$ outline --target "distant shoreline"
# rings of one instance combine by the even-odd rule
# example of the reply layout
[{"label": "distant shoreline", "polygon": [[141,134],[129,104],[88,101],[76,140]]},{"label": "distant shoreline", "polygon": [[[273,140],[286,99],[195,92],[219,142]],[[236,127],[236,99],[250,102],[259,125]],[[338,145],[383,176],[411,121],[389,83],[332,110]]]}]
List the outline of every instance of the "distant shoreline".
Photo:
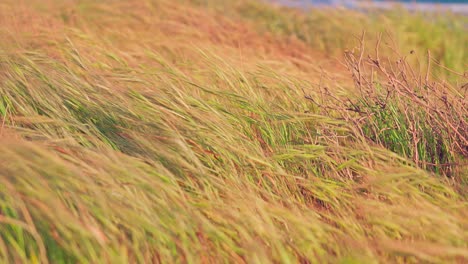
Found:
[{"label": "distant shoreline", "polygon": [[271,2],[294,7],[306,7],[304,8],[313,7],[342,7],[352,9],[364,10],[369,9],[391,9],[397,7],[403,7],[408,10],[412,11],[433,12],[451,12],[466,15],[468,15],[468,3],[433,3],[425,2],[421,3],[415,2],[381,1],[377,1],[337,0],[325,0],[320,1],[306,0],[272,0]]}]

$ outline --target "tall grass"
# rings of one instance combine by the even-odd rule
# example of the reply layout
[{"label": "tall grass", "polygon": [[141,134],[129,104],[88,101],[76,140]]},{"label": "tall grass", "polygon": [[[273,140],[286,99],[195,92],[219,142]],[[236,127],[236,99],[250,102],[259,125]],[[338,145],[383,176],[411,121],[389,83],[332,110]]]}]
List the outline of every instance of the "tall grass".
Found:
[{"label": "tall grass", "polygon": [[74,4],[50,0],[24,3],[2,2],[0,10],[0,31],[4,38],[0,45],[0,112],[1,116],[0,163],[0,259],[6,263],[87,263],[250,262],[318,263],[431,262],[463,262],[468,256],[466,241],[466,197],[445,178],[436,176],[416,166],[410,160],[369,140],[353,122],[323,111],[304,97],[303,90],[314,90],[317,83],[330,86],[337,93],[344,88],[354,92],[352,77],[343,78],[344,70],[301,41],[258,32],[262,19],[251,24],[237,18],[218,14],[206,6],[177,4],[170,1],[80,1]]}]

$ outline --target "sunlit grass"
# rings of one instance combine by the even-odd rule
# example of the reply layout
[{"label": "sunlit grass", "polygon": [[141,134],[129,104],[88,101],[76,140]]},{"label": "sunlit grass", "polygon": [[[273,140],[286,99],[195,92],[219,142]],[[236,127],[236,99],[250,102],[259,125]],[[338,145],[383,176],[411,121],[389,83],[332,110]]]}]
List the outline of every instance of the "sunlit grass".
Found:
[{"label": "sunlit grass", "polygon": [[[253,8],[230,9],[231,14],[221,14],[205,5],[179,4],[168,1],[81,1],[73,5],[51,0],[19,4],[13,1],[0,3],[0,32],[5,38],[0,44],[0,256],[2,262],[98,263],[239,262],[257,263],[310,261],[314,263],[439,262],[462,261],[468,257],[466,247],[466,197],[460,187],[446,177],[418,168],[404,152],[368,138],[353,122],[320,108],[305,97],[304,90],[322,100],[320,92],[326,85],[333,93],[356,92],[352,78],[345,68],[322,52],[340,53],[347,43],[331,44],[330,30],[320,31],[298,17],[291,32],[266,26],[276,19],[285,22],[293,12],[268,9],[269,15]],[[454,36],[451,31],[444,31],[448,39]],[[375,122],[385,123],[386,118],[376,118]],[[290,34],[298,35],[298,39],[287,38]]]}]

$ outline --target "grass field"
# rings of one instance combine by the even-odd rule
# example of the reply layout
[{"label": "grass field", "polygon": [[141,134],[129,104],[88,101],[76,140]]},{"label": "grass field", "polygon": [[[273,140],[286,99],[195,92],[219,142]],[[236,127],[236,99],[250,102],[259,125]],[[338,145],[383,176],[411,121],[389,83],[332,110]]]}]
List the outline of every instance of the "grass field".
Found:
[{"label": "grass field", "polygon": [[254,1],[184,0],[110,1],[8,0],[0,2],[0,256],[1,263],[427,263],[463,263],[468,261],[467,159],[468,155],[467,66],[467,17],[440,14],[431,18],[399,11],[371,14],[329,10],[305,12],[276,7]]}]

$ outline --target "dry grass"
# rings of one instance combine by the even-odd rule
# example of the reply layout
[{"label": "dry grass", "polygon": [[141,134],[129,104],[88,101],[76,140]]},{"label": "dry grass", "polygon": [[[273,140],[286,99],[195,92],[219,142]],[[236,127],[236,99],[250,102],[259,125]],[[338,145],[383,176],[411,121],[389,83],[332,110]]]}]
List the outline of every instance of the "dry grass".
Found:
[{"label": "dry grass", "polygon": [[[345,61],[354,80],[357,93],[353,95],[349,94],[338,95],[322,88],[320,92],[321,102],[317,101],[310,94],[305,97],[321,108],[327,115],[337,114],[356,125],[360,130],[361,135],[395,152],[412,159],[415,165],[450,177],[457,175],[456,181],[466,183],[466,172],[468,152],[468,103],[466,99],[467,85],[458,86],[442,80],[437,80],[431,76],[430,61],[423,76],[409,63],[407,57],[403,57],[394,62],[383,59],[379,55],[381,39],[378,40],[373,56],[365,53],[364,35],[357,50],[345,52]],[[450,72],[463,80],[464,73]],[[429,52],[428,61],[432,60]]]},{"label": "dry grass", "polygon": [[[178,4],[171,1],[79,1],[71,3],[49,1],[1,1],[0,6],[0,34],[4,37],[0,45],[0,113],[2,117],[0,152],[0,256],[3,262],[79,263],[236,262],[334,263],[415,262],[463,262],[468,258],[466,226],[467,216],[465,190],[457,190],[448,179],[419,168],[406,157],[391,151],[371,140],[349,119],[324,111],[305,98],[303,91],[320,94],[320,88],[326,87],[338,97],[342,91],[354,92],[352,74],[301,38],[257,30],[264,20],[246,21],[241,12],[236,16],[224,15],[207,5]],[[463,142],[451,134],[446,139],[462,146]]]}]

